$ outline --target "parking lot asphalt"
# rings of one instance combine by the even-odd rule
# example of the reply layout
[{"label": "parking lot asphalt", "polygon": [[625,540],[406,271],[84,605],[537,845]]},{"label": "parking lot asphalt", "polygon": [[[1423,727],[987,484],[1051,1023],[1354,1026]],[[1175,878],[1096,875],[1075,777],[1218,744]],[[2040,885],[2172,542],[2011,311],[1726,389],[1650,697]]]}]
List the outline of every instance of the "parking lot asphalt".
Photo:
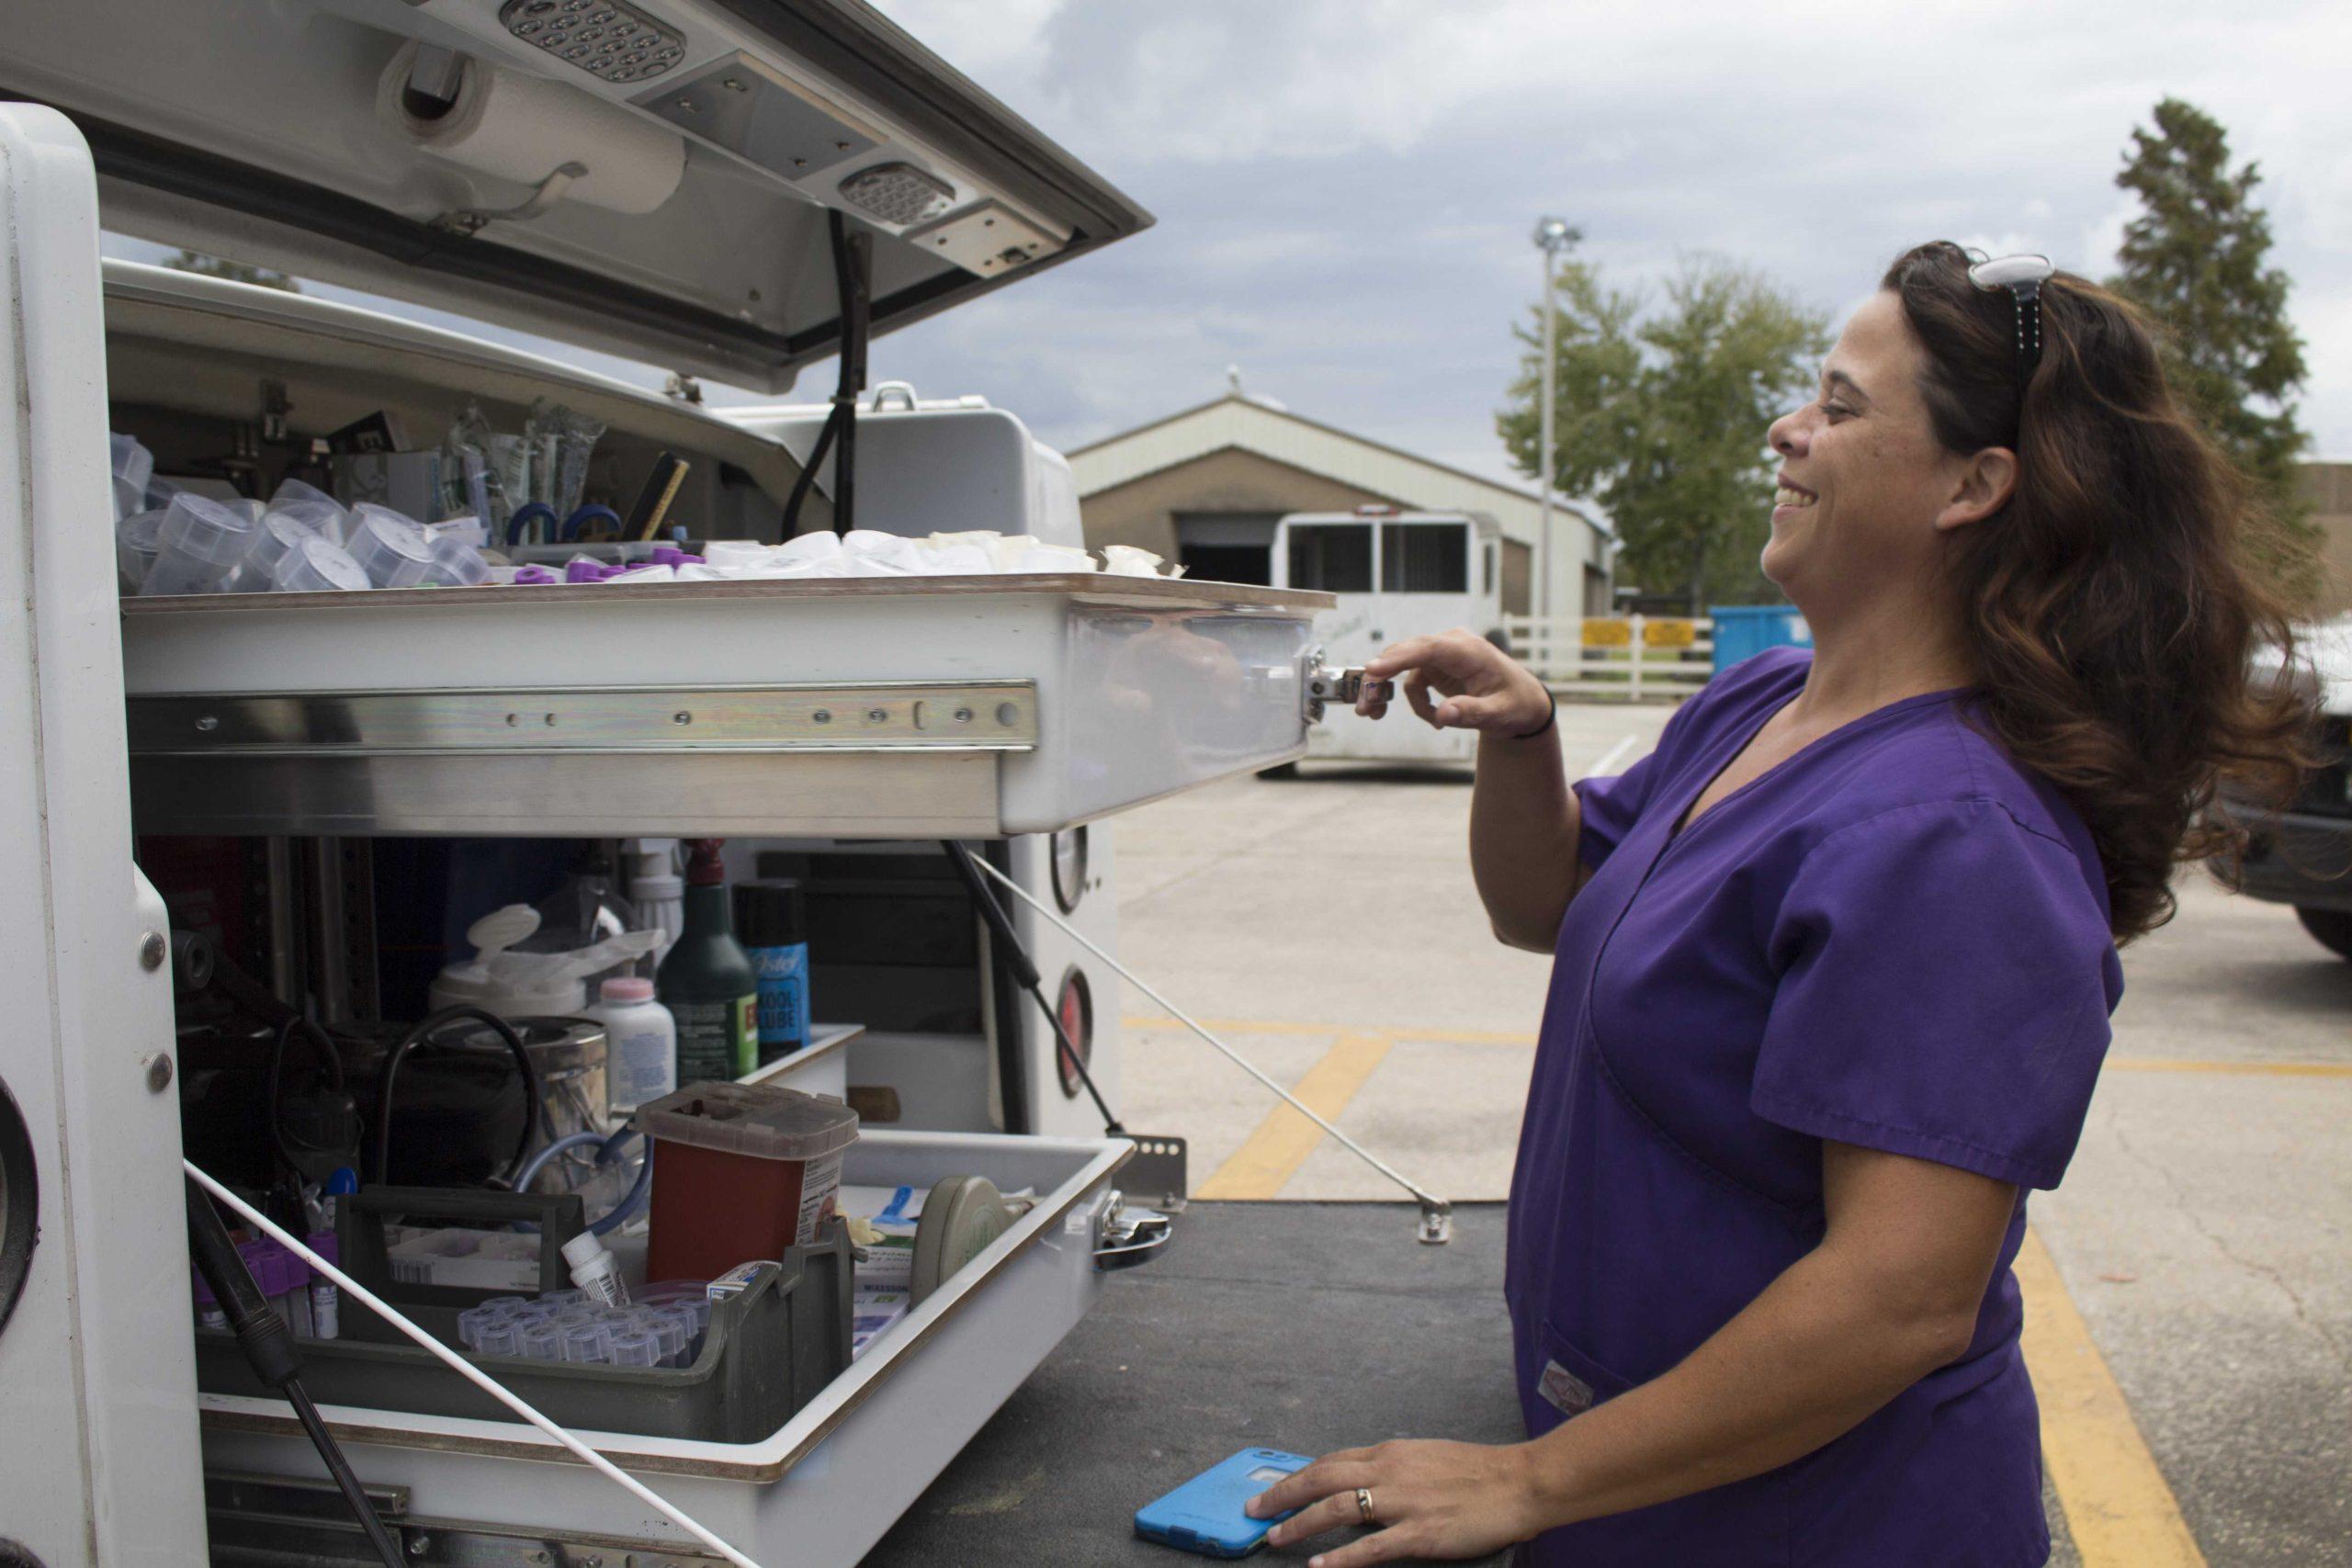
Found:
[{"label": "parking lot asphalt", "polygon": [[[2056,1563],[2098,1568],[2352,1562],[2352,965],[2315,944],[2286,908],[2232,897],[2193,871],[2180,878],[2178,919],[2124,952],[2127,991],[2082,1146],[2062,1189],[2032,1199],[2033,1240],[2018,1269],[2029,1303],[2028,1353],[2042,1399]],[[1466,871],[1468,771],[1309,761],[1294,780],[1240,779],[1131,813],[1114,829],[1123,956],[1144,976],[1345,1132],[1423,1186],[1459,1201],[1505,1197],[1549,959],[1502,948],[1490,935]],[[1396,1196],[1394,1186],[1132,992],[1124,1017],[1126,1122],[1190,1138],[1194,1191],[1213,1198],[1339,1200]],[[1561,709],[1561,741],[1572,777],[1614,753],[1613,772],[1653,745],[1668,709],[1594,705]]]}]

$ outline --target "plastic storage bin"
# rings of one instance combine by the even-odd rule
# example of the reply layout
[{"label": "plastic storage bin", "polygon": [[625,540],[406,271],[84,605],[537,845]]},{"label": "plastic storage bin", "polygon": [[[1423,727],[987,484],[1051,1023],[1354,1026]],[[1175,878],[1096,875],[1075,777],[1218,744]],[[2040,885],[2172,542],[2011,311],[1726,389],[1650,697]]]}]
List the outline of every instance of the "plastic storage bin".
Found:
[{"label": "plastic storage bin", "polygon": [[1770,648],[1784,646],[1812,646],[1811,633],[1802,615],[1791,605],[1746,606],[1713,606],[1709,613],[1713,622],[1713,671],[1718,674],[1731,666]]},{"label": "plastic storage bin", "polygon": [[648,1261],[650,1277],[713,1279],[745,1261],[780,1257],[786,1247],[808,1243],[833,1211],[843,1152],[858,1137],[858,1117],[843,1104],[776,1085],[702,1081],[639,1109],[633,1124],[657,1145]]}]

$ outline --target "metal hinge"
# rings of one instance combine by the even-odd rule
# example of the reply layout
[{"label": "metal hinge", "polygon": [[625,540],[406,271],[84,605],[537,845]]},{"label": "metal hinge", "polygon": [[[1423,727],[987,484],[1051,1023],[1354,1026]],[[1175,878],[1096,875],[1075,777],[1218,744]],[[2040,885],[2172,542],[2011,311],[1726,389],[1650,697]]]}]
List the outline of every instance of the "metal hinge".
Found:
[{"label": "metal hinge", "polygon": [[1385,679],[1369,679],[1362,667],[1336,667],[1326,664],[1322,649],[1312,649],[1308,657],[1308,671],[1304,684],[1304,707],[1307,723],[1320,722],[1328,702],[1351,706],[1368,693],[1374,700],[1388,701],[1393,695],[1393,682]]}]

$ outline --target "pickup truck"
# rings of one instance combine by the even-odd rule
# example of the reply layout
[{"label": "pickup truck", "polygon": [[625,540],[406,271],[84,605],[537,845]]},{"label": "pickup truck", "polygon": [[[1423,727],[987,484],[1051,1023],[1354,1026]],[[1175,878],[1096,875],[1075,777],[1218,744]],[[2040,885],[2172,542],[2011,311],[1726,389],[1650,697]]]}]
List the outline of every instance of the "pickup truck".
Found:
[{"label": "pickup truck", "polygon": [[2293,906],[2306,931],[2334,953],[2352,960],[2352,613],[2311,626],[2304,630],[2302,656],[2317,689],[2321,719],[2314,743],[2322,762],[2306,775],[2284,813],[2255,821],[2241,863],[2222,868],[2222,881],[2242,894]]}]

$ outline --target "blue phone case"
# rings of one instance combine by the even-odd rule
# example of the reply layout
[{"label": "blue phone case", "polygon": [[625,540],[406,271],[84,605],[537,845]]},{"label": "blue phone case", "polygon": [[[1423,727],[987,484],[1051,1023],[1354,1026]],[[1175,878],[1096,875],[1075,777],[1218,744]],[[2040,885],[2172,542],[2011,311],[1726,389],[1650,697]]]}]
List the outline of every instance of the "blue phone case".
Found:
[{"label": "blue phone case", "polygon": [[1243,1512],[1243,1505],[1284,1475],[1296,1472],[1313,1462],[1310,1457],[1265,1449],[1244,1449],[1136,1512],[1135,1528],[1137,1536],[1182,1550],[1214,1557],[1240,1559],[1261,1547],[1272,1526],[1290,1514],[1255,1520]]}]

